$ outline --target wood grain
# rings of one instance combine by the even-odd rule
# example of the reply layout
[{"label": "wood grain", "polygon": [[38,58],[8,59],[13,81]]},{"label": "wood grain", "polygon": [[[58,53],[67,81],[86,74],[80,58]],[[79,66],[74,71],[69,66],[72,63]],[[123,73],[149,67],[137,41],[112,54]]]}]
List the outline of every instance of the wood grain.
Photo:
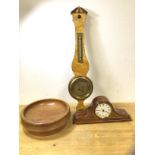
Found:
[{"label": "wood grain", "polygon": [[[72,117],[65,128],[61,131],[49,137],[46,137],[46,139],[35,139],[26,135],[24,132],[21,124],[19,124],[20,144],[20,155],[92,155],[90,154],[99,155],[134,155],[134,104],[130,103],[126,104],[125,103],[121,104],[114,104],[114,106],[118,108],[122,108],[126,109],[131,116],[133,120],[133,121],[129,122],[113,123],[93,124],[77,125],[73,125],[72,122]],[[72,106],[71,109],[72,113],[74,113],[76,108]],[[20,106],[20,110],[23,109],[24,106]]]},{"label": "wood grain", "polygon": [[[88,74],[89,69],[89,65],[86,55],[84,45],[84,28],[86,17],[86,13],[84,12],[82,13],[72,13],[73,20],[75,28],[75,52],[72,64],[72,69],[75,75],[77,76],[81,75],[79,76],[86,76],[87,72]],[[83,59],[83,63],[79,63],[78,60],[78,46],[77,33],[82,33],[82,45]],[[80,19],[79,17],[80,15]]]}]

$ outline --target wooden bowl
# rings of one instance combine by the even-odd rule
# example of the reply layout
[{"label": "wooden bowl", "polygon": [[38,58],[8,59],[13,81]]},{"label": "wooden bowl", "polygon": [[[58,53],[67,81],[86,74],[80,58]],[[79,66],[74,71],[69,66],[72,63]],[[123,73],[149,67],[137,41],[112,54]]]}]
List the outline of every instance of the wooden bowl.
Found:
[{"label": "wooden bowl", "polygon": [[68,104],[61,100],[55,99],[43,99],[45,100],[40,100],[32,103],[25,107],[21,114],[21,122],[24,128],[25,132],[32,134],[30,135],[42,136],[46,136],[54,133],[64,128],[70,116],[70,109]]}]

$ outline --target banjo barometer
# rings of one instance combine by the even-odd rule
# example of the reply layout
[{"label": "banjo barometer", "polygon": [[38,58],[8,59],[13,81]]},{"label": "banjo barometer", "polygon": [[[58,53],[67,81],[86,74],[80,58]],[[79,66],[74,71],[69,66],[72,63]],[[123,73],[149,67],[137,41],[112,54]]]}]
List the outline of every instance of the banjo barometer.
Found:
[{"label": "banjo barometer", "polygon": [[80,7],[76,7],[71,13],[73,17],[73,21],[75,26],[75,52],[72,64],[72,69],[74,73],[75,76],[72,78],[69,84],[69,92],[72,97],[78,101],[78,104],[76,108],[77,111],[83,109],[84,109],[84,100],[89,97],[92,93],[93,89],[93,85],[91,80],[87,77],[87,75],[89,68],[89,64],[86,55],[84,47],[84,28],[86,17],[87,11]]},{"label": "banjo barometer", "polygon": [[85,37],[84,29],[86,18],[86,16],[88,12],[84,9],[80,7],[76,7],[71,13],[75,27],[75,52],[74,57],[72,63],[72,70],[74,74],[74,76],[70,81],[68,87],[69,92],[72,97],[78,101],[78,103],[76,107],[76,111],[73,118],[73,123],[79,124],[96,123],[114,122],[123,121],[130,121],[131,119],[127,112],[125,110],[121,109],[114,109],[114,108],[108,99],[104,96],[98,96],[94,98],[91,104],[87,107],[84,106],[84,100],[86,99],[92,94],[93,90],[93,84],[91,80],[87,75],[87,74],[89,70],[89,64],[86,55],[84,45],[84,35]]}]

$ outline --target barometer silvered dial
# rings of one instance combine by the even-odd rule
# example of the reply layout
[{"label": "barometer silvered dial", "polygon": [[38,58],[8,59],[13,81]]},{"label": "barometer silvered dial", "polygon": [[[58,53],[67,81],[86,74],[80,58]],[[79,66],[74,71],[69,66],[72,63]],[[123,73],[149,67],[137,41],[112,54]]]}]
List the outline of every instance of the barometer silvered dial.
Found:
[{"label": "barometer silvered dial", "polygon": [[88,77],[84,76],[76,76],[72,78],[69,84],[69,92],[73,98],[77,99],[78,100],[83,100],[87,98],[91,95],[93,90],[93,86],[92,82]]}]

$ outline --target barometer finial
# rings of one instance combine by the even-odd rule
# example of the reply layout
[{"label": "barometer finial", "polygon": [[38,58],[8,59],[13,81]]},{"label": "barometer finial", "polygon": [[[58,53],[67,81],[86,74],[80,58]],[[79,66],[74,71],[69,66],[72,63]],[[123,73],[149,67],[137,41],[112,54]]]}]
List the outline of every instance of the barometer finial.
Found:
[{"label": "barometer finial", "polygon": [[87,14],[88,12],[83,8],[79,6],[77,7],[73,10],[72,9],[71,14],[76,13],[83,13]]}]

